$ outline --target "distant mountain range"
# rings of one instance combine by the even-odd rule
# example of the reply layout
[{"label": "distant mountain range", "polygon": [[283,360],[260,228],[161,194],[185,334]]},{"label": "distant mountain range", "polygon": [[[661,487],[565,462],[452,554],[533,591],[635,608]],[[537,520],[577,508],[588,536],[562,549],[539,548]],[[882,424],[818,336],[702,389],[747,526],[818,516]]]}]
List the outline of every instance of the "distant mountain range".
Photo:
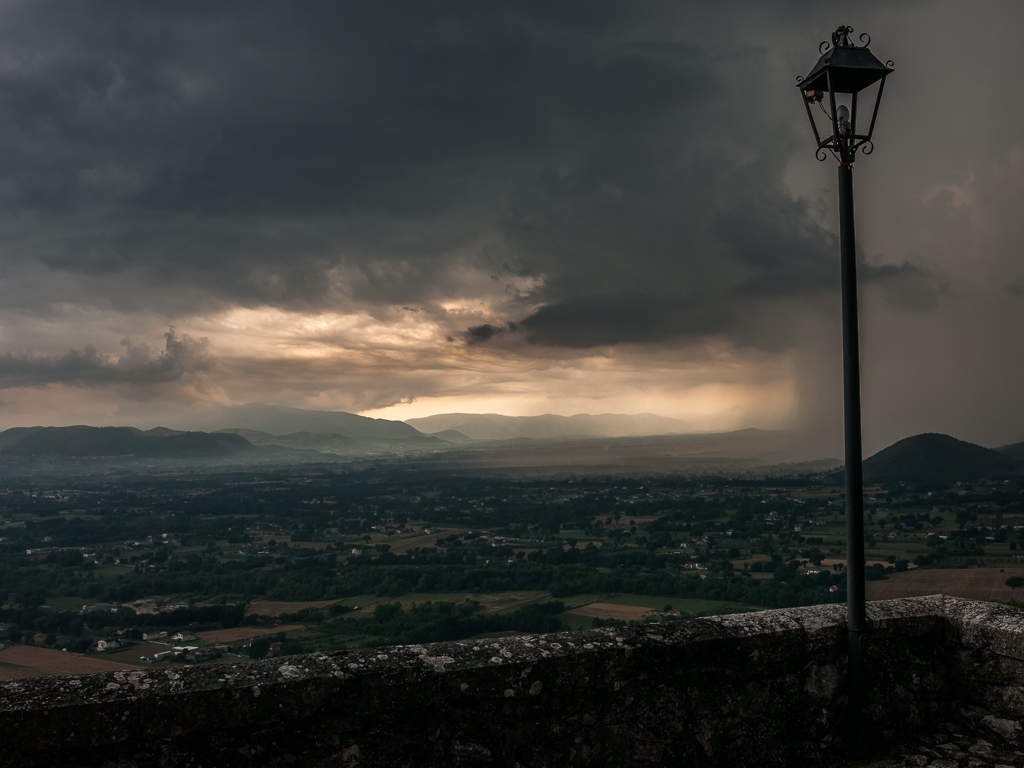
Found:
[{"label": "distant mountain range", "polygon": [[440,436],[422,434],[418,432],[406,437],[359,437],[355,438],[335,433],[298,432],[284,435],[279,435],[247,429],[221,429],[217,434],[226,433],[239,435],[257,446],[274,446],[292,449],[342,455],[349,455],[389,449],[421,449],[435,447],[442,447],[447,443],[468,441],[468,438],[452,432],[449,441]]},{"label": "distant mountain range", "polygon": [[[511,417],[498,414],[444,414],[402,422],[369,418],[345,412],[317,411],[254,403],[222,410],[211,420],[217,431],[182,431],[160,427],[146,431],[130,427],[16,427],[0,433],[0,458],[22,467],[34,457],[175,459],[199,462],[288,464],[368,457],[420,457],[448,466],[627,467],[689,467],[688,471],[721,471],[729,467],[753,467],[804,461],[807,471],[814,471],[808,462],[818,458],[797,432],[725,429],[696,434],[691,421],[648,414]],[[938,483],[974,480],[990,476],[1024,471],[1024,442],[990,449],[941,434],[928,433],[906,438],[873,455],[863,463],[866,482]],[[725,421],[746,417],[742,409],[714,417]]]},{"label": "distant mountain range", "polygon": [[472,439],[481,440],[504,440],[520,438],[543,439],[560,439],[586,437],[625,437],[691,433],[696,431],[691,423],[652,414],[625,415],[621,414],[581,414],[568,417],[550,414],[526,417],[516,417],[497,414],[473,414],[453,413],[406,420],[406,423],[425,433],[439,433],[445,430],[454,430]]},{"label": "distant mountain range", "polygon": [[499,414],[477,414],[455,413],[409,419],[404,422],[425,433],[436,434],[443,430],[455,430],[475,440],[503,440],[521,438],[542,439],[605,438],[728,432],[752,427],[771,428],[771,425],[760,424],[751,412],[741,407],[735,407],[726,411],[709,414],[689,414],[682,418],[671,418],[648,413],[634,414],[579,414],[571,416],[548,414],[537,416],[507,416]]},{"label": "distant mountain range", "polygon": [[474,440],[463,433],[462,433],[453,429],[447,429],[437,432],[429,433],[428,436],[437,438],[449,443],[462,443],[471,442]]},{"label": "distant mountain range", "polygon": [[213,432],[224,430],[251,430],[277,436],[293,435],[297,433],[334,434],[352,438],[377,438],[404,439],[422,435],[435,436],[447,442],[463,442],[467,440],[503,440],[519,438],[560,439],[587,437],[625,437],[731,431],[752,426],[752,415],[740,407],[716,414],[695,414],[679,419],[649,414],[580,414],[573,416],[548,415],[519,417],[496,414],[442,414],[408,420],[404,422],[371,418],[340,411],[320,411],[257,403],[250,403],[240,406],[224,407],[190,424],[190,428]]},{"label": "distant mountain range", "polygon": [[196,459],[229,458],[247,452],[248,460],[289,462],[323,459],[330,456],[353,457],[386,453],[402,455],[438,449],[456,443],[471,442],[469,438],[455,430],[442,430],[439,435],[428,435],[403,422],[369,418],[345,412],[317,411],[254,403],[223,409],[204,421],[205,431],[185,431],[158,427],[147,432],[131,427],[16,427],[0,433],[0,456],[16,461],[33,456],[64,457],[122,457]]},{"label": "distant mountain range", "polygon": [[225,456],[253,450],[253,444],[237,434],[210,434],[203,432],[181,432],[160,428],[144,431],[131,427],[107,427],[71,426],[56,427],[17,428],[0,433],[0,454],[8,456],[24,456],[111,457],[136,456],[154,458],[167,458]]},{"label": "distant mountain range", "polygon": [[216,434],[237,434],[255,446],[272,445],[307,450],[311,449],[334,453],[345,453],[353,451],[357,445],[356,439],[333,433],[298,432],[286,435],[274,435],[269,433],[248,429],[237,428],[220,430]]},{"label": "distant mountain range", "polygon": [[895,482],[939,483],[976,480],[993,475],[1011,473],[1024,469],[1024,462],[1014,456],[1011,450],[1022,448],[1024,444],[994,450],[941,434],[927,433],[903,439],[865,460],[863,465],[865,481],[872,483]]},{"label": "distant mountain range", "polygon": [[415,432],[411,436],[400,438],[353,438],[334,433],[299,432],[286,435],[277,435],[248,429],[231,429],[210,433],[194,431],[184,432],[160,427],[147,431],[129,427],[72,426],[15,428],[0,433],[0,458],[19,462],[30,457],[103,459],[132,457],[149,459],[220,460],[255,461],[259,463],[321,461],[333,456],[357,457],[384,453],[406,455],[444,447],[453,442]]},{"label": "distant mountain range", "polygon": [[369,418],[341,411],[317,411],[257,403],[250,403],[245,405],[221,408],[214,416],[204,419],[202,426],[205,431],[216,431],[226,429],[247,429],[282,436],[300,432],[336,434],[351,438],[406,438],[421,435],[420,431],[403,422]]}]

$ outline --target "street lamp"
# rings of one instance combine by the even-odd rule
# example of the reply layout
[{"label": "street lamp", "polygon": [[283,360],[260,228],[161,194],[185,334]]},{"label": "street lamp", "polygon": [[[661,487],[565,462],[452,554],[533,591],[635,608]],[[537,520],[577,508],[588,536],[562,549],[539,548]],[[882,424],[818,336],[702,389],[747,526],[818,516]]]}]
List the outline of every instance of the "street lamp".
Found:
[{"label": "street lamp", "polygon": [[[819,46],[820,58],[807,77],[797,79],[817,146],[816,158],[824,162],[830,152],[839,162],[839,194],[844,359],[846,504],[847,535],[848,677],[852,753],[857,759],[865,756],[865,740],[867,631],[865,609],[865,575],[860,382],[853,184],[852,170],[858,151],[867,156],[873,150],[872,137],[886,77],[892,72],[892,61],[883,63],[869,51],[870,38],[864,33],[859,38],[863,45],[859,47],[851,41],[852,26],[840,26],[832,36],[832,43],[824,42]],[[858,95],[878,83],[867,132],[858,132]],[[824,114],[825,130],[819,131],[814,111]],[[825,105],[825,93],[828,97],[828,109]]]}]

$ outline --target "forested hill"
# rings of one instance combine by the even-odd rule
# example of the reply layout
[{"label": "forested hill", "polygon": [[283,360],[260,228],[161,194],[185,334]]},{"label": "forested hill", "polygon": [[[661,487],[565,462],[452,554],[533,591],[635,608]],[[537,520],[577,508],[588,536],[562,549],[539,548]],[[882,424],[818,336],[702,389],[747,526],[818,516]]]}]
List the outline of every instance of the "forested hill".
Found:
[{"label": "forested hill", "polygon": [[1020,461],[1024,462],[1024,442],[1002,446],[997,449],[1001,454],[1002,453]]},{"label": "forested hill", "polygon": [[1014,472],[1024,468],[1024,462],[1004,453],[941,434],[926,433],[904,439],[868,458],[864,463],[864,478],[869,483],[901,481],[923,483],[970,481],[997,474]]},{"label": "forested hill", "polygon": [[[192,457],[197,456],[223,456],[253,450],[254,446],[247,440],[239,435],[227,433],[181,432],[159,428],[145,432],[132,427],[107,427],[72,426],[68,427],[49,427],[31,430],[0,450],[0,454],[11,456],[64,456],[73,457],[96,456]],[[0,441],[5,436],[6,432],[0,434]]]}]

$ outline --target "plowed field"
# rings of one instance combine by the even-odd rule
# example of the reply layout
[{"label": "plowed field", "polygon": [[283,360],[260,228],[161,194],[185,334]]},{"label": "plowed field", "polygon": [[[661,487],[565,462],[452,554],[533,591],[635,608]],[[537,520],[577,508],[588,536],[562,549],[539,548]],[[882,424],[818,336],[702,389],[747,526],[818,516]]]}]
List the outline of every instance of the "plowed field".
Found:
[{"label": "plowed field", "polygon": [[247,627],[238,627],[197,633],[197,637],[209,643],[222,643],[233,642],[273,634],[304,629],[304,625],[283,625],[271,628]]},{"label": "plowed field", "polygon": [[649,608],[603,603],[592,603],[567,612],[581,616],[603,618],[612,618],[625,621],[642,619],[655,612]]},{"label": "plowed field", "polygon": [[[120,670],[129,670],[142,668],[141,666],[108,660],[94,655],[87,656],[32,646],[19,645],[7,647],[0,651],[0,662],[26,668],[49,675],[79,674]],[[4,667],[2,674],[9,679],[18,671],[11,667]],[[39,676],[38,674],[17,676]]]},{"label": "plowed field", "polygon": [[887,580],[866,582],[866,596],[868,600],[880,600],[907,597],[940,594],[978,600],[997,600],[1004,601],[1012,599],[1024,600],[1024,588],[1019,593],[1004,584],[1010,576],[1024,576],[1024,567],[993,568],[953,569],[946,570],[926,569],[916,569],[896,574],[889,574]]},{"label": "plowed field", "polygon": [[320,609],[334,604],[342,600],[328,600],[326,601],[284,602],[274,602],[260,601],[252,602],[246,613],[271,616],[277,616],[283,613],[295,613],[306,608],[311,608]]},{"label": "plowed field", "polygon": [[32,677],[43,677],[48,676],[48,673],[32,668],[0,663],[0,681],[7,680],[31,678]]}]

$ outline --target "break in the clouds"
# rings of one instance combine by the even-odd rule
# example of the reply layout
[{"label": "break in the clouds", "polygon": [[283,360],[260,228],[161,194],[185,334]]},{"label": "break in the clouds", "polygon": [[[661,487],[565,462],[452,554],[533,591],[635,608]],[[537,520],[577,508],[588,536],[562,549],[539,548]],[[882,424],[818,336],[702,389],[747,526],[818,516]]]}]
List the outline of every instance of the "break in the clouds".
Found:
[{"label": "break in the clouds", "polygon": [[[887,438],[927,428],[990,441],[1024,426],[1024,411],[1001,400],[992,382],[1015,374],[1020,341],[1006,330],[1021,321],[1018,203],[1022,201],[1019,104],[1005,97],[1021,9],[1013,2],[865,4],[841,19],[824,1],[629,4],[606,2],[414,3],[9,3],[0,8],[0,383],[7,391],[52,384],[61,399],[91,387],[86,410],[111,386],[109,415],[132,387],[179,386],[178,401],[207,398],[425,415],[413,408],[525,411],[658,410],[668,415],[738,404],[801,424],[836,423],[838,277],[833,166],[815,163],[794,80],[817,60],[817,43],[841,22],[872,33],[876,52],[897,62],[879,118],[875,154],[857,163],[858,219],[865,307],[865,420]],[[154,343],[170,324],[182,329],[160,353],[117,344],[126,336]],[[960,333],[965,324],[994,345],[989,358]],[[936,349],[933,357],[901,354],[899,340]],[[960,54],[954,67],[944,52],[955,37]],[[992,406],[949,408],[976,398]],[[193,390],[195,372],[210,386]],[[944,395],[930,386],[941,375]]]}]

